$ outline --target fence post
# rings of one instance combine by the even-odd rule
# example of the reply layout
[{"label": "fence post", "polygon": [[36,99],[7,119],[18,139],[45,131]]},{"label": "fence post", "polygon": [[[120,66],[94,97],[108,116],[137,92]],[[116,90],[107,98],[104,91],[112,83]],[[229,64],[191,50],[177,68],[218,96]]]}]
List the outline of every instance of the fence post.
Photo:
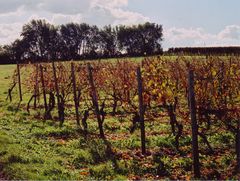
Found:
[{"label": "fence post", "polygon": [[96,90],[93,79],[92,70],[90,65],[89,62],[87,67],[88,69],[89,82],[91,89],[91,95],[94,108],[98,123],[100,135],[101,138],[105,138],[103,129],[102,120],[100,114],[97,95],[96,92]]},{"label": "fence post", "polygon": [[63,124],[64,119],[63,121],[62,119],[62,115],[61,112],[60,103],[59,90],[57,78],[56,69],[54,61],[52,61],[53,75],[54,76],[55,88],[57,96],[58,113],[60,124],[60,128]]},{"label": "fence post", "polygon": [[192,149],[193,161],[194,175],[196,178],[200,178],[200,168],[199,157],[198,140],[198,126],[196,116],[196,104],[195,100],[194,83],[194,74],[193,70],[189,70],[189,75],[188,79],[189,83],[189,98],[190,114],[191,118],[192,136]]},{"label": "fence post", "polygon": [[48,109],[46,95],[45,85],[43,72],[43,68],[41,64],[40,65],[40,72],[41,76],[40,74],[41,78],[42,88],[44,101],[45,113],[46,114]]},{"label": "fence post", "polygon": [[80,121],[78,107],[79,105],[77,100],[76,89],[76,84],[75,71],[74,64],[75,63],[71,62],[71,71],[72,81],[73,89],[74,99],[75,107],[76,117],[77,125],[80,126]]},{"label": "fence post", "polygon": [[34,109],[36,109],[37,105],[37,96],[39,99],[39,90],[38,81],[38,77],[39,67],[37,63],[36,65],[36,71],[35,80],[34,95],[35,95],[34,98]]},{"label": "fence post", "polygon": [[143,94],[142,96],[143,88],[142,81],[141,70],[139,66],[137,69],[137,75],[138,89],[139,111],[140,120],[141,128],[141,137],[142,153],[143,155],[146,154],[145,136],[145,132],[144,115],[144,111],[143,98]]},{"label": "fence post", "polygon": [[238,123],[235,137],[235,144],[236,158],[236,163],[237,161],[236,168],[236,172],[239,173],[240,173],[240,122],[238,119]]},{"label": "fence post", "polygon": [[17,67],[18,77],[19,91],[20,103],[22,100],[22,95],[21,82],[20,68],[18,61],[17,62]]}]

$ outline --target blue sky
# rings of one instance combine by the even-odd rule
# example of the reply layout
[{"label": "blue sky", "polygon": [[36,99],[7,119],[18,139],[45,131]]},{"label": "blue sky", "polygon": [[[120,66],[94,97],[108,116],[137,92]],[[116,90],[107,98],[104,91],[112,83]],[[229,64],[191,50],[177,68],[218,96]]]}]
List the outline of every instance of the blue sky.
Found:
[{"label": "blue sky", "polygon": [[240,0],[0,0],[0,44],[7,44],[12,42],[15,38],[19,38],[22,25],[28,22],[32,19],[43,18],[54,24],[61,24],[69,22],[75,22],[80,23],[85,22],[102,26],[109,24],[115,25],[122,24],[126,24],[131,25],[148,21],[162,24],[164,29],[164,39],[163,46],[165,50],[170,47],[189,46],[232,46],[240,45]]},{"label": "blue sky", "polygon": [[240,0],[129,0],[129,9],[140,12],[144,15],[148,17],[153,21],[158,23],[162,23],[165,27],[171,27],[173,26],[186,28],[193,27],[197,28],[201,27],[207,30],[211,33],[216,33],[222,30],[225,26],[240,23]]}]

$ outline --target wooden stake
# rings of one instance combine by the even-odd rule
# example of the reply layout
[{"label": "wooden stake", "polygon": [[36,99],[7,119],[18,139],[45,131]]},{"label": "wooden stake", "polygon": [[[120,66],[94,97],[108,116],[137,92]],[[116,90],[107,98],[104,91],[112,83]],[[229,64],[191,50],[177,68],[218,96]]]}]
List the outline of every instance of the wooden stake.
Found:
[{"label": "wooden stake", "polygon": [[17,63],[17,67],[18,77],[19,91],[20,103],[22,100],[22,96],[21,83],[21,79],[20,70],[20,66],[18,62]]},{"label": "wooden stake", "polygon": [[145,137],[145,130],[144,117],[144,113],[143,96],[143,92],[142,79],[140,67],[138,67],[137,70],[137,75],[138,89],[139,111],[140,120],[141,128],[141,137],[142,153],[143,155],[146,154]]},{"label": "wooden stake", "polygon": [[34,95],[35,95],[34,98],[34,109],[36,109],[37,105],[37,96],[39,99],[39,93],[38,78],[38,74],[39,70],[38,72],[39,68],[38,64],[36,64],[36,71],[35,80]]},{"label": "wooden stake", "polygon": [[41,76],[40,74],[41,78],[41,80],[43,95],[44,101],[45,113],[46,113],[48,109],[47,102],[46,94],[45,85],[43,72],[43,68],[41,64],[40,65],[40,72]]},{"label": "wooden stake", "polygon": [[57,96],[58,113],[60,124],[60,128],[63,124],[64,119],[63,121],[62,118],[60,103],[60,99],[59,88],[57,78],[56,70],[54,61],[52,61],[53,75],[54,76],[55,88]]},{"label": "wooden stake", "polygon": [[105,138],[104,132],[103,129],[102,120],[100,114],[97,95],[96,92],[96,90],[93,79],[92,70],[90,65],[89,62],[87,68],[88,66],[89,83],[91,87],[91,92],[92,102],[94,107],[95,113],[96,114],[99,128],[100,136],[101,138]]},{"label": "wooden stake", "polygon": [[74,64],[75,63],[71,62],[71,71],[72,81],[73,89],[74,99],[75,107],[76,117],[77,125],[80,126],[80,121],[78,107],[79,105],[77,99],[76,84],[75,71]]},{"label": "wooden stake", "polygon": [[193,162],[194,174],[195,178],[200,178],[200,168],[199,157],[198,140],[198,125],[196,117],[196,105],[195,100],[194,83],[194,74],[193,70],[189,70],[189,97],[190,113],[191,117],[192,135],[192,148]]}]

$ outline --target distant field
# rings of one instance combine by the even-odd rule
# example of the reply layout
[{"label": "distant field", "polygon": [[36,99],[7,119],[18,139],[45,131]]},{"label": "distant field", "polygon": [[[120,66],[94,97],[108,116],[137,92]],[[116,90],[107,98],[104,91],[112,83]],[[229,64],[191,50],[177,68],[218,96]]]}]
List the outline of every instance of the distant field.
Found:
[{"label": "distant field", "polygon": [[[100,64],[94,60],[93,69],[95,85],[100,90],[99,97],[99,106],[103,104],[103,100],[106,96],[106,113],[103,128],[107,139],[100,139],[98,133],[99,132],[95,114],[92,110],[87,79],[82,82],[81,81],[87,74],[77,62],[76,65],[77,83],[83,90],[79,109],[81,120],[86,109],[90,107],[90,114],[87,120],[88,126],[88,135],[76,125],[73,96],[69,85],[71,72],[69,63],[57,64],[58,69],[60,92],[66,94],[70,92],[65,103],[65,119],[63,127],[59,128],[57,105],[52,112],[52,120],[44,120],[44,109],[42,91],[36,109],[33,108],[33,102],[31,102],[29,114],[26,109],[29,99],[32,94],[34,85],[35,67],[30,65],[21,69],[24,75],[23,82],[23,100],[18,108],[18,87],[16,86],[13,92],[13,102],[5,101],[8,89],[12,82],[12,76],[17,65],[0,65],[0,177],[5,179],[62,180],[99,179],[103,180],[150,179],[194,179],[192,165],[191,128],[186,96],[186,80],[182,77],[186,76],[186,67],[184,63],[186,60],[191,62],[197,75],[204,73],[205,80],[212,78],[213,82],[203,91],[205,85],[202,80],[196,83],[196,94],[198,103],[209,95],[216,95],[213,100],[215,108],[221,105],[219,92],[229,97],[229,88],[219,89],[220,81],[233,85],[238,89],[232,80],[238,76],[238,57],[231,57],[231,66],[229,62],[230,57],[213,57],[214,63],[206,61],[206,56],[182,57],[167,56],[160,60],[151,58],[144,62],[142,70],[146,94],[144,100],[150,104],[145,114],[146,143],[147,155],[141,155],[141,140],[139,124],[133,133],[131,131],[134,114],[138,109],[137,84],[135,74],[135,68],[139,65],[132,62],[141,62],[143,58],[137,58],[125,59],[127,64],[117,63],[116,59],[107,59]],[[199,122],[200,131],[205,133],[210,149],[203,137],[199,137],[199,144],[202,179],[236,179],[240,177],[235,171],[236,162],[235,149],[235,135],[226,127],[225,122],[211,115],[212,119],[208,130],[206,118]],[[112,100],[108,100],[112,89],[104,90],[105,86],[114,84],[118,88],[123,100],[119,101],[117,110],[115,115],[112,114]],[[44,73],[47,92],[55,92],[51,64],[44,65],[46,69]],[[173,104],[177,95],[179,99],[174,113],[178,122],[175,127],[177,133],[173,133],[167,106]],[[116,63],[110,67],[120,72],[101,71],[107,64],[112,61]],[[129,69],[126,75],[132,75],[122,81],[121,69]],[[223,78],[219,79],[219,67],[225,62]],[[131,102],[134,106],[128,104],[124,96],[128,89]],[[177,124],[181,124],[183,129],[178,141],[177,134],[181,133]],[[181,87],[175,95],[175,87]],[[232,95],[237,105],[239,100]],[[175,80],[180,80],[178,86]],[[118,78],[111,77],[111,73]],[[231,126],[236,126],[234,121]]]},{"label": "distant field", "polygon": [[8,88],[9,82],[10,84],[11,77],[13,73],[15,68],[16,68],[16,65],[0,65],[0,75],[1,89],[0,87],[1,92],[0,96],[2,100],[3,95],[4,91],[5,93]]}]

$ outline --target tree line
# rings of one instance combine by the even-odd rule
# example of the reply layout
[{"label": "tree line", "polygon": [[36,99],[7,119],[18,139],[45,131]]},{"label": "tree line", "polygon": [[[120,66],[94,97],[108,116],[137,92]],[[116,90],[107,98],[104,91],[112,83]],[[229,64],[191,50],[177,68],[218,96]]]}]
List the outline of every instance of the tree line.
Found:
[{"label": "tree line", "polygon": [[131,26],[120,25],[118,26],[113,26],[109,25],[102,28],[84,23],[79,24],[77,23],[70,23],[57,26],[51,24],[43,20],[33,20],[23,26],[20,39],[15,40],[12,44],[0,47],[0,63],[13,63],[17,60],[22,62],[27,60],[32,61],[68,60],[73,60],[117,57],[126,56],[139,56],[161,54],[162,50],[161,41],[163,40],[162,25],[146,22],[148,23]]},{"label": "tree line", "polygon": [[171,55],[172,54],[174,55],[179,54],[196,55],[231,55],[231,54],[235,55],[239,55],[240,53],[240,47],[236,46],[233,46],[229,47],[185,47],[173,48],[169,48],[167,52],[166,53]]}]

